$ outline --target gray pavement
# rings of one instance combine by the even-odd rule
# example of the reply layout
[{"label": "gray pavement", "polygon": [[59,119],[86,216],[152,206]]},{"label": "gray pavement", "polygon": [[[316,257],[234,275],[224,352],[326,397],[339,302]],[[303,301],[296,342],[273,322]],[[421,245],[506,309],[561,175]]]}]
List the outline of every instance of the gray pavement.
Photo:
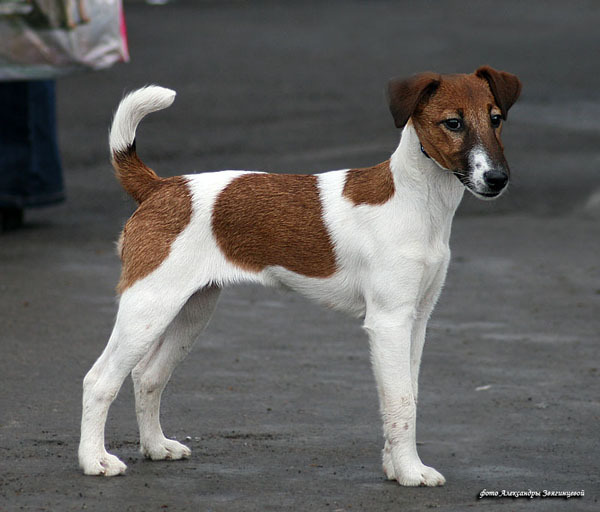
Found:
[{"label": "gray pavement", "polygon": [[[599,454],[600,213],[591,196],[600,188],[600,75],[597,71],[600,11],[596,2],[431,2],[196,2],[179,0],[162,7],[126,2],[133,62],[104,72],[69,77],[59,81],[60,132],[69,201],[65,205],[28,212],[26,229],[0,236],[0,510],[236,511],[303,510],[600,510]],[[76,463],[82,378],[105,345],[117,309],[113,291],[120,271],[113,244],[133,205],[111,176],[106,138],[112,112],[124,91],[153,82],[178,90],[174,106],[145,120],[137,136],[141,157],[163,175],[228,168],[307,172],[373,164],[388,158],[398,139],[382,93],[388,77],[428,70],[469,72],[484,63],[519,74],[524,83],[523,97],[510,113],[503,140],[514,178],[508,194],[493,204],[465,196],[452,235],[453,260],[444,292],[431,322],[422,368],[418,434],[422,459],[446,475],[446,487],[408,489],[384,480],[380,467],[381,428],[366,339],[358,321],[309,303],[297,295],[253,287],[226,289],[208,331],[174,376],[164,395],[163,425],[167,434],[189,442],[193,458],[182,462],[147,462],[139,455],[131,383],[127,381],[112,408],[107,427],[108,445],[130,466],[126,476],[110,479],[82,477]],[[477,500],[483,490],[586,490],[583,499]]]}]

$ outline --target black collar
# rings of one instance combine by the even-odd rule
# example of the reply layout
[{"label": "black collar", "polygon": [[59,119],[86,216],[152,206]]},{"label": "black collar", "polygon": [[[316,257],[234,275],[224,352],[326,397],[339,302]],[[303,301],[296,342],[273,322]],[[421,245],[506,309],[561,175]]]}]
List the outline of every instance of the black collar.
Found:
[{"label": "black collar", "polygon": [[422,152],[427,158],[431,158],[425,150],[422,144],[420,144],[420,148]]}]

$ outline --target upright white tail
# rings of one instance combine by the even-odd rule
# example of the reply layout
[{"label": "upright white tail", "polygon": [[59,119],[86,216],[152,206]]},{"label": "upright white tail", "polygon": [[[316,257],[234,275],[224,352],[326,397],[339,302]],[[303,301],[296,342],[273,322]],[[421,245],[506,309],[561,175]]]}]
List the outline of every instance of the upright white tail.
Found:
[{"label": "upright white tail", "polygon": [[167,108],[172,104],[175,98],[176,92],[169,89],[157,86],[147,86],[130,93],[121,101],[114,117],[109,138],[111,153],[118,151],[125,151],[134,144],[136,130],[141,120],[150,113]]},{"label": "upright white tail", "polygon": [[175,91],[157,86],[147,86],[128,94],[121,102],[115,114],[110,132],[109,141],[113,166],[115,170],[117,178],[126,191],[139,203],[143,202],[156,188],[161,181],[154,171],[148,167],[141,161],[136,152],[135,142],[136,130],[141,120],[149,113],[169,107],[173,102],[176,95]]}]

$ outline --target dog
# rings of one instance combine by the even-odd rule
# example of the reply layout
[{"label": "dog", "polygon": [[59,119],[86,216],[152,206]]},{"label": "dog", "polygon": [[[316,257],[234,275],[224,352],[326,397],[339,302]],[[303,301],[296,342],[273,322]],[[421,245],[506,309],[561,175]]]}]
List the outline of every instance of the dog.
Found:
[{"label": "dog", "polygon": [[466,189],[482,200],[496,198],[508,187],[509,171],[499,134],[508,111],[520,95],[521,82],[515,75],[483,65],[472,74],[441,75],[429,72],[388,82],[389,105],[396,127],[402,129],[401,141],[390,159],[373,167],[303,175],[273,174],[249,171],[220,171],[160,179],[136,154],[135,132],[140,120],[149,113],[171,106],[176,92],[156,86],[139,89],[124,98],[117,109],[110,133],[111,160],[121,185],[140,205],[126,224],[117,245],[123,267],[117,289],[120,296],[118,314],[106,348],[85,377],[79,461],[85,474],[110,476],[125,473],[126,465],[104,449],[104,427],[109,407],[129,372],[133,379],[142,454],[153,460],[189,458],[191,449],[164,436],[159,419],[160,396],[176,365],[185,357],[211,317],[221,288],[232,283],[249,282],[288,287],[333,308],[364,318],[379,398],[385,443],[382,454],[385,477],[407,486],[437,486],[446,483],[441,473],[423,464],[417,452],[415,434],[419,368],[428,320],[442,289],[450,258],[449,241],[452,219]]}]

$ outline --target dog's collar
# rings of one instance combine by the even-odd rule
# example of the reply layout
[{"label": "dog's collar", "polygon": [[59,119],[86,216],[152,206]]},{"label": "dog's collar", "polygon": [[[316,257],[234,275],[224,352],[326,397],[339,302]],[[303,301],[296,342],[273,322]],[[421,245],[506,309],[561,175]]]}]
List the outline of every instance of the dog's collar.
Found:
[{"label": "dog's collar", "polygon": [[[460,180],[462,184],[466,186],[466,178],[460,173],[456,171],[449,171]],[[422,144],[420,142],[420,149],[423,154],[429,159],[431,159],[435,162],[437,163],[436,161],[432,159],[428,153],[425,150]]]}]

